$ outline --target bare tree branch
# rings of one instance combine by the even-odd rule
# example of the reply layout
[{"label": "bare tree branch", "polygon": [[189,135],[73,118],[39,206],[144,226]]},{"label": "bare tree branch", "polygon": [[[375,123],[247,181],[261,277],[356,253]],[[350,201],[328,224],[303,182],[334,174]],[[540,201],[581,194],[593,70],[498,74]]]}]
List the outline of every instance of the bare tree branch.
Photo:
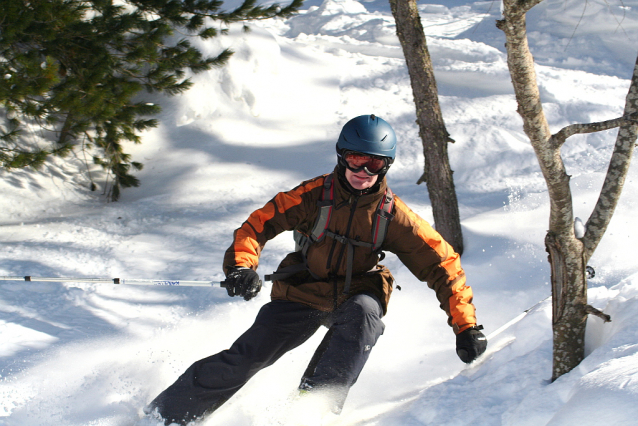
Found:
[{"label": "bare tree branch", "polygon": [[[607,228],[619,199],[629,167],[638,134],[638,123],[631,119],[624,119],[620,126],[611,160],[608,169],[596,206],[587,222],[585,235],[582,240],[585,247],[584,257],[586,261],[591,257]],[[624,117],[634,117],[638,112],[638,59],[637,59],[625,105]]]},{"label": "bare tree branch", "polygon": [[565,52],[569,46],[575,35],[577,30],[581,23],[586,11],[588,3],[587,0],[586,0],[584,6],[583,10],[574,30],[568,41],[567,45],[565,47]]},{"label": "bare tree branch", "polygon": [[538,4],[542,2],[544,0],[518,0],[517,8],[517,12],[520,13],[524,14],[528,12],[531,8]]},{"label": "bare tree branch", "polygon": [[619,127],[629,118],[624,117],[620,117],[615,119],[599,122],[583,124],[573,124],[565,127],[551,137],[550,142],[553,148],[560,148],[565,143],[566,139],[576,134],[594,133]]},{"label": "bare tree branch", "polygon": [[600,318],[605,322],[611,322],[611,316],[595,308],[588,304],[585,308],[585,312],[588,314],[596,316]]}]

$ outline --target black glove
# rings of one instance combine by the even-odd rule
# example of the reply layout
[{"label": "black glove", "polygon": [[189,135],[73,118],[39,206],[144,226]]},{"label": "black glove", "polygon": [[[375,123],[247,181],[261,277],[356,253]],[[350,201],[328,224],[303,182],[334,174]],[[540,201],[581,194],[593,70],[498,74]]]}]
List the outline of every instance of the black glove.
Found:
[{"label": "black glove", "polygon": [[226,288],[229,296],[241,296],[247,301],[254,297],[261,289],[262,283],[257,273],[252,269],[244,267],[232,267],[230,270],[224,282]]},{"label": "black glove", "polygon": [[479,330],[482,330],[484,326],[480,325],[465,330],[456,336],[456,350],[457,354],[462,361],[466,363],[470,363],[476,359],[479,356],[484,353],[487,347],[487,340],[484,334]]}]

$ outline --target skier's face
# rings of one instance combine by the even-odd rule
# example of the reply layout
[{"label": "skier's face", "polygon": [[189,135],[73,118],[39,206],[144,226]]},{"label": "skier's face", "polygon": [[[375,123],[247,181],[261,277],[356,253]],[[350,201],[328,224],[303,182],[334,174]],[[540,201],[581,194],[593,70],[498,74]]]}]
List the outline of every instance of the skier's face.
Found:
[{"label": "skier's face", "polygon": [[351,171],[350,169],[346,168],[345,172],[345,176],[347,180],[354,189],[359,190],[364,190],[369,188],[373,186],[377,181],[378,175],[371,176],[366,173],[364,169],[356,173]]}]

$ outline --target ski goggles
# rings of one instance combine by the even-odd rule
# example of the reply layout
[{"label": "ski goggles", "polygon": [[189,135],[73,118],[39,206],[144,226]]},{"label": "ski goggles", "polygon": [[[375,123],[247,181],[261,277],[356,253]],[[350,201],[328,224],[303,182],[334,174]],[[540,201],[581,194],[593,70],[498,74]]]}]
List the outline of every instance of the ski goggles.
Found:
[{"label": "ski goggles", "polygon": [[365,154],[354,152],[345,152],[343,157],[346,167],[353,172],[357,173],[363,170],[370,176],[379,174],[385,171],[389,165],[387,157],[382,157]]}]

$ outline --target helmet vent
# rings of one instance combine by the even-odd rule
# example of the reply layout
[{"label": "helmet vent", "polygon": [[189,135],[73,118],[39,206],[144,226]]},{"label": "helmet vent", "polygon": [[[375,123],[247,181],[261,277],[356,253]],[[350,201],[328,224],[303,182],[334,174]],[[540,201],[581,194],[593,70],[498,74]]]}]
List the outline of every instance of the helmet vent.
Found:
[{"label": "helmet vent", "polygon": [[387,134],[380,140],[383,141],[387,138]]}]

